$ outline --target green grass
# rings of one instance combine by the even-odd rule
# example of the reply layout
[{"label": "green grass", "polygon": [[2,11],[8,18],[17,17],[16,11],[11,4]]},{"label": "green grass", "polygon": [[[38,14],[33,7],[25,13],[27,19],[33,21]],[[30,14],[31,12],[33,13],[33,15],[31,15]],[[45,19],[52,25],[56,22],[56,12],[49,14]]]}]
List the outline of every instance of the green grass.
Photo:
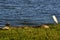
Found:
[{"label": "green grass", "polygon": [[45,28],[34,28],[30,27],[20,28],[14,28],[10,27],[12,28],[8,30],[0,30],[0,40],[60,40],[60,24],[55,24],[57,25],[48,25],[51,27],[47,29]]}]

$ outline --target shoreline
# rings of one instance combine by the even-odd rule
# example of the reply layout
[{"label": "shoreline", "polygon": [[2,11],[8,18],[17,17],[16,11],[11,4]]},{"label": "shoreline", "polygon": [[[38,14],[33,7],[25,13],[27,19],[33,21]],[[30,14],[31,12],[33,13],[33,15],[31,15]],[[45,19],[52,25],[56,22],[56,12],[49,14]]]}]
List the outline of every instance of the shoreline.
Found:
[{"label": "shoreline", "polygon": [[28,27],[20,28],[12,27],[8,30],[0,30],[0,40],[59,40],[60,38],[60,34],[59,36],[60,32],[60,24],[56,24],[58,25],[48,25],[51,27],[47,29],[45,28],[36,28]]}]

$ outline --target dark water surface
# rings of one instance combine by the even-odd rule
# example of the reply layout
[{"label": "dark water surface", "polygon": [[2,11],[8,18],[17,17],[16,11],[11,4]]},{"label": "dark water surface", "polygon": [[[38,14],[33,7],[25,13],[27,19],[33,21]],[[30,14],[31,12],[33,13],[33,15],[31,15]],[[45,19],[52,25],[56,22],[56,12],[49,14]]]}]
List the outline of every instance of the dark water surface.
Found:
[{"label": "dark water surface", "polygon": [[24,25],[38,25],[46,23],[54,23],[53,18],[52,20],[52,15],[56,15],[56,18],[57,16],[59,23],[60,21],[60,0],[0,0],[0,26],[3,25],[4,25],[8,22],[9,23],[13,26]]}]

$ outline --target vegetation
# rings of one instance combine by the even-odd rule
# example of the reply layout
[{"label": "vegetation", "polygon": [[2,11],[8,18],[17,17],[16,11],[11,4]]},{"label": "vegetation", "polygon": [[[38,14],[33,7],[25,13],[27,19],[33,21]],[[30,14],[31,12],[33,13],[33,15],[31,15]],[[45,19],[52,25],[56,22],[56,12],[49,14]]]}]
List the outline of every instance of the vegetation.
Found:
[{"label": "vegetation", "polygon": [[51,27],[47,29],[48,28],[43,28],[37,27],[39,28],[26,27],[22,28],[24,27],[15,28],[17,27],[12,27],[8,30],[0,30],[0,40],[60,40],[60,24],[55,24],[57,25],[48,25]]}]

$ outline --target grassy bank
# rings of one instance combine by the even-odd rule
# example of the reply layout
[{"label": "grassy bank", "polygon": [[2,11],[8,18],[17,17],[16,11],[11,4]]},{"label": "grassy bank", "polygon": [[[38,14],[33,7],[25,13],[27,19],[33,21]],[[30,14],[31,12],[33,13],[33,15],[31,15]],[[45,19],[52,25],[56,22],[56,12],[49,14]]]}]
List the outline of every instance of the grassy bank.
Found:
[{"label": "grassy bank", "polygon": [[8,30],[0,30],[0,40],[60,40],[60,24],[55,24],[57,25],[48,25],[51,27],[47,29],[45,28],[39,28],[41,27],[37,28],[28,27],[20,28],[14,28],[12,27]]}]

